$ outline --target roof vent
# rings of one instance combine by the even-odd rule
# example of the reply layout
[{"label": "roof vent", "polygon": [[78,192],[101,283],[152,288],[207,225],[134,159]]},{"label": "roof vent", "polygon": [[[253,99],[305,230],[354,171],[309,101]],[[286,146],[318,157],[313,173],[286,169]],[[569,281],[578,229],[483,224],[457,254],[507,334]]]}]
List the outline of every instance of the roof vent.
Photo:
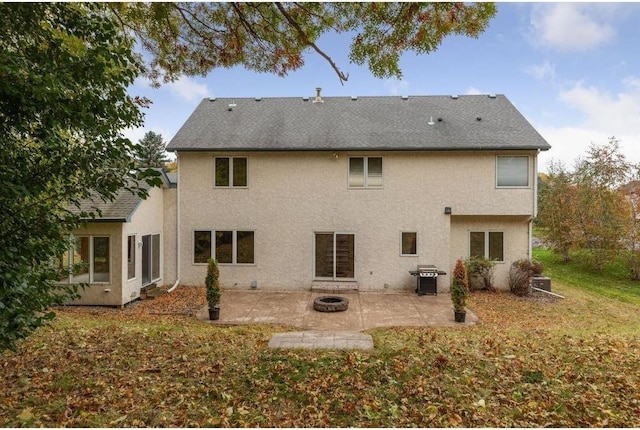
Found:
[{"label": "roof vent", "polygon": [[482,118],[479,116],[477,117],[476,118],[477,121],[481,121]]},{"label": "roof vent", "polygon": [[353,101],[357,101],[358,100],[358,96],[351,96],[351,100]]},{"label": "roof vent", "polygon": [[210,102],[214,102],[216,101],[216,97],[210,97],[209,100]]},{"label": "roof vent", "polygon": [[496,98],[496,94],[489,94],[488,97],[492,99],[495,99]]},{"label": "roof vent", "polygon": [[232,104],[228,104],[228,111],[232,111],[235,106],[236,108],[236,104],[234,103],[230,103]]},{"label": "roof vent", "polygon": [[457,100],[459,97],[458,95],[451,95],[451,99]]},{"label": "roof vent", "polygon": [[433,120],[433,116],[432,118],[431,116],[427,124],[432,126],[433,125],[435,124]]},{"label": "roof vent", "polygon": [[255,97],[255,101],[258,102],[262,100],[262,98],[260,97]]},{"label": "roof vent", "polygon": [[402,95],[401,98],[403,100],[408,100],[409,96],[407,95]]},{"label": "roof vent", "polygon": [[309,100],[309,97],[307,96],[305,96],[301,99],[306,102],[310,101]]},{"label": "roof vent", "polygon": [[443,118],[442,117],[438,117],[437,120],[438,122],[442,122],[443,120]]},{"label": "roof vent", "polygon": [[317,93],[315,98],[313,102],[314,103],[323,103],[323,98],[322,100],[321,93],[322,89],[321,87],[317,87],[316,90]]}]

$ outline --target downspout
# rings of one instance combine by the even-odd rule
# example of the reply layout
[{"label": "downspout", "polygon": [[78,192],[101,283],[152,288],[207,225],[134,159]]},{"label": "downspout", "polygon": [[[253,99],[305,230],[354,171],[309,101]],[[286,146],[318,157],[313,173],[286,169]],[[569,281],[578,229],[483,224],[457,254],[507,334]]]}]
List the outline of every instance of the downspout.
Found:
[{"label": "downspout", "polygon": [[176,188],[176,280],[174,284],[167,292],[170,293],[176,289],[180,282],[180,216],[180,177],[179,158],[179,154],[177,151],[176,154],[177,176],[176,183],[177,181]]},{"label": "downspout", "polygon": [[529,249],[528,251],[529,255],[529,259],[533,259],[533,252],[532,254],[533,246],[533,221],[537,214],[538,185],[538,167],[537,158],[541,150],[538,149],[534,158],[533,163],[533,174],[534,172],[533,181],[533,210],[531,219],[529,221]]}]

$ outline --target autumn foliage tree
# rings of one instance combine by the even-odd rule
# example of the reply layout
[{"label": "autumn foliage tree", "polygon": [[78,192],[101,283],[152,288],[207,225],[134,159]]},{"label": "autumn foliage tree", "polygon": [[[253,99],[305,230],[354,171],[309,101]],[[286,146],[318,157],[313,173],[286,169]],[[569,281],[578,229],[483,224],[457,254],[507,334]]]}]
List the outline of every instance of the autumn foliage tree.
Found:
[{"label": "autumn foliage tree", "polygon": [[126,28],[138,39],[151,58],[147,66],[147,76],[157,83],[173,81],[181,75],[205,75],[214,68],[241,65],[250,70],[283,76],[304,66],[304,53],[310,51],[324,58],[341,81],[348,81],[348,76],[319,44],[318,40],[325,32],[348,33],[352,38],[349,55],[350,61],[358,65],[367,64],[372,74],[377,77],[402,77],[398,63],[401,55],[409,50],[423,55],[435,51],[446,36],[455,34],[476,37],[485,30],[496,9],[493,3],[444,2],[440,3],[358,3],[354,2],[306,3],[295,2],[253,3],[215,3],[183,2],[169,3],[141,2],[111,4],[112,11]]},{"label": "autumn foliage tree", "polygon": [[570,261],[570,252],[577,244],[575,224],[577,205],[577,190],[573,182],[572,175],[561,163],[551,162],[549,171],[544,180],[544,186],[540,188],[540,200],[538,216],[539,221],[546,229],[545,238],[546,244],[562,256],[565,262]]},{"label": "autumn foliage tree", "polygon": [[562,254],[564,259],[568,260],[570,250],[583,249],[587,254],[594,269],[599,270],[621,252],[629,250],[629,236],[634,220],[628,201],[620,190],[620,186],[628,181],[634,168],[620,151],[619,141],[613,136],[606,145],[591,144],[585,158],[577,160],[574,170],[570,172],[557,164],[553,165],[547,179],[547,183],[540,197],[540,206],[539,217],[542,224],[547,229],[545,239],[553,249]]}]

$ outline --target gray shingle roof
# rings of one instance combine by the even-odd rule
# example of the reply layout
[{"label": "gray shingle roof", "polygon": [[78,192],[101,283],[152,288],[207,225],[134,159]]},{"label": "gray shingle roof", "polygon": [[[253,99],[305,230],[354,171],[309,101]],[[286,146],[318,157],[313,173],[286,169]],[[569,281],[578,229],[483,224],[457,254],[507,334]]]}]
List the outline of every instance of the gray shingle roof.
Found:
[{"label": "gray shingle roof", "polygon": [[[69,209],[74,213],[94,211],[96,215],[95,221],[114,222],[129,222],[131,217],[143,200],[137,194],[133,194],[127,190],[121,189],[117,193],[113,201],[104,201],[98,197],[84,199],[80,204],[80,209],[73,207]],[[101,211],[101,216],[95,211],[95,207]],[[141,184],[142,189],[149,186]]]},{"label": "gray shingle roof", "polygon": [[207,150],[211,151],[340,150],[470,150],[535,149],[546,150],[551,147],[504,95],[462,95],[456,98],[451,96],[369,97],[323,97],[323,103],[313,103],[313,96],[306,101],[301,98],[263,98],[259,101],[252,98],[226,99],[204,99],[166,147],[170,151],[188,151]]},{"label": "gray shingle roof", "polygon": [[[135,211],[143,201],[137,194],[133,194],[125,189],[121,189],[116,193],[115,198],[111,201],[104,201],[96,195],[90,198],[85,199],[80,202],[80,208],[73,206],[69,207],[70,211],[77,214],[83,212],[94,212],[96,216],[94,221],[109,222],[130,222],[132,216]],[[161,173],[161,178],[165,186],[169,188],[177,188],[177,175],[165,172],[160,168],[155,169]],[[139,181],[139,187],[146,190],[150,190],[150,186],[144,181]],[[96,210],[96,208],[101,211],[101,216]]]}]

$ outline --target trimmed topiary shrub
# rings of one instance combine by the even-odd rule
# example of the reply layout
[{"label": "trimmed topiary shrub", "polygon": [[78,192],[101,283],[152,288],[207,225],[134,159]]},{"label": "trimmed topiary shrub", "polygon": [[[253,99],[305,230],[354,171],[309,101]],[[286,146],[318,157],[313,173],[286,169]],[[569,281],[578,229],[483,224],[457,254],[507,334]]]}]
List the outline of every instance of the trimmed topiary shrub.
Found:
[{"label": "trimmed topiary shrub", "polygon": [[221,296],[219,282],[219,270],[218,266],[217,261],[213,259],[209,259],[208,262],[207,273],[205,281],[207,301],[210,309],[212,310],[219,305]]},{"label": "trimmed topiary shrub", "polygon": [[451,297],[455,312],[465,312],[466,301],[469,292],[467,270],[462,260],[457,259],[453,274],[453,281],[451,289]]}]

